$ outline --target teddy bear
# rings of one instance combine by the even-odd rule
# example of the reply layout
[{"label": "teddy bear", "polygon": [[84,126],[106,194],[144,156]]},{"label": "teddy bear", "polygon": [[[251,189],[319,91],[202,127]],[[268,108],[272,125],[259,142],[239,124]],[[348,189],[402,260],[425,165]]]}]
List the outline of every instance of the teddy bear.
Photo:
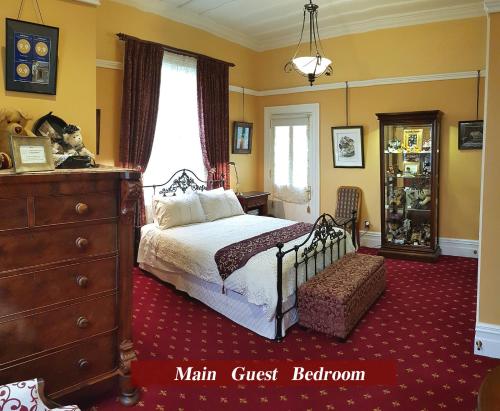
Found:
[{"label": "teddy bear", "polygon": [[[6,155],[6,153],[10,153],[10,146],[9,135],[21,135],[34,137],[34,134],[26,128],[27,124],[30,119],[28,115],[21,111],[2,108],[0,110],[0,151]],[[6,168],[6,165],[11,164],[10,162],[3,161],[3,164],[0,168]]]},{"label": "teddy bear", "polygon": [[80,127],[70,124],[63,129],[63,140],[67,147],[65,153],[71,156],[79,155],[80,156],[86,156],[91,158],[95,160],[94,154],[87,149],[84,145]]},{"label": "teddy bear", "polygon": [[0,169],[7,169],[12,167],[12,161],[9,155],[3,152],[0,152]]},{"label": "teddy bear", "polygon": [[8,134],[21,135],[25,136],[36,137],[27,127],[29,121],[33,119],[24,112],[20,110],[0,109],[0,131],[7,131]]}]

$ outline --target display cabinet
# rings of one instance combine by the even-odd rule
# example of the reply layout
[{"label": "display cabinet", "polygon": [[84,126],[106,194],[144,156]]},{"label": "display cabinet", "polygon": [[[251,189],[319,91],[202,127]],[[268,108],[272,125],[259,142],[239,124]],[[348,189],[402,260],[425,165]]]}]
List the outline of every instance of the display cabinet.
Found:
[{"label": "display cabinet", "polygon": [[395,258],[402,258],[426,261],[436,261],[440,253],[438,237],[439,154],[439,140],[441,111],[428,111],[397,113],[377,113],[380,124],[381,237],[380,255]]}]

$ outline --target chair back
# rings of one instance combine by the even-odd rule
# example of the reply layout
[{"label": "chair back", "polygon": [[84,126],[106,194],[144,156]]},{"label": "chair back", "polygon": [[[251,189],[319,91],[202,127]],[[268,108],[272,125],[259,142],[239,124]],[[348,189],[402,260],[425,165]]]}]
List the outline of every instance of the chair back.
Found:
[{"label": "chair back", "polygon": [[340,186],[337,191],[337,201],[336,208],[335,217],[350,218],[352,217],[352,211],[355,210],[357,211],[356,218],[359,223],[360,217],[361,200],[362,192],[359,187],[351,186]]}]

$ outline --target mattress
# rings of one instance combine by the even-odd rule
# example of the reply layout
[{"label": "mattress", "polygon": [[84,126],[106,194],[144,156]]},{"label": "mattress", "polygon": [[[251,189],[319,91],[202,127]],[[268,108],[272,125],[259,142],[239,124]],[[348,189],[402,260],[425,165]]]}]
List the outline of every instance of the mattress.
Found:
[{"label": "mattress", "polygon": [[[163,268],[153,267],[141,262],[140,268],[152,274],[161,280],[173,285],[177,289],[186,293],[236,323],[262,336],[270,339],[274,339],[276,334],[276,322],[275,317],[269,319],[265,311],[264,307],[249,303],[244,296],[228,289],[223,295],[219,286],[213,283],[207,282],[197,277],[179,270],[174,266],[169,267],[164,265]],[[298,321],[297,311],[294,307],[284,316],[282,324],[282,336],[286,335],[286,330]],[[285,308],[286,309],[293,305],[293,299],[291,299]]]},{"label": "mattress", "polygon": [[[201,287],[202,285],[222,301],[229,296],[240,303],[250,304],[247,314],[252,316],[257,314],[273,326],[277,300],[276,246],[250,258],[246,265],[235,271],[223,282],[219,274],[214,256],[217,251],[226,246],[253,236],[293,224],[294,221],[246,214],[214,221],[170,228],[163,231],[151,223],[142,228],[138,257],[138,262],[142,268],[177,286],[175,282],[181,285],[181,278],[188,273],[189,282]],[[296,286],[294,264],[295,260],[294,253],[289,253],[283,260],[283,302],[285,307],[293,305]],[[232,319],[230,309],[225,314],[221,311],[223,307],[217,309],[218,303],[211,301],[211,297],[204,300],[200,297],[202,290],[195,291],[199,296],[195,296],[193,289],[184,291]],[[285,250],[303,242],[308,237],[305,235],[285,244]],[[297,281],[299,285],[305,280],[304,264],[299,271]],[[347,232],[346,252],[355,251],[350,237]],[[310,274],[315,268],[312,258],[307,270]],[[340,254],[344,255],[344,249],[342,245]],[[240,323],[245,322],[241,319],[235,321]],[[334,260],[338,256],[334,251]],[[175,276],[167,274],[176,272]],[[222,290],[226,290],[225,298]]]}]

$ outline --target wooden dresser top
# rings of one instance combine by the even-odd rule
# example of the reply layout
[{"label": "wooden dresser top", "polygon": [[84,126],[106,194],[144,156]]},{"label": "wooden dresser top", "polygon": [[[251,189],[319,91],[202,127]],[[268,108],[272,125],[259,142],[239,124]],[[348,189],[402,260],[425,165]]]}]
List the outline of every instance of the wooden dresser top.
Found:
[{"label": "wooden dresser top", "polygon": [[99,166],[98,168],[80,169],[57,169],[53,171],[34,172],[22,173],[17,173],[12,169],[4,170],[0,170],[0,184],[33,183],[41,182],[77,180],[84,178],[89,180],[98,179],[107,175],[112,174],[120,175],[128,179],[132,179],[137,180],[140,176],[140,172],[136,170],[123,168],[103,166]]}]

